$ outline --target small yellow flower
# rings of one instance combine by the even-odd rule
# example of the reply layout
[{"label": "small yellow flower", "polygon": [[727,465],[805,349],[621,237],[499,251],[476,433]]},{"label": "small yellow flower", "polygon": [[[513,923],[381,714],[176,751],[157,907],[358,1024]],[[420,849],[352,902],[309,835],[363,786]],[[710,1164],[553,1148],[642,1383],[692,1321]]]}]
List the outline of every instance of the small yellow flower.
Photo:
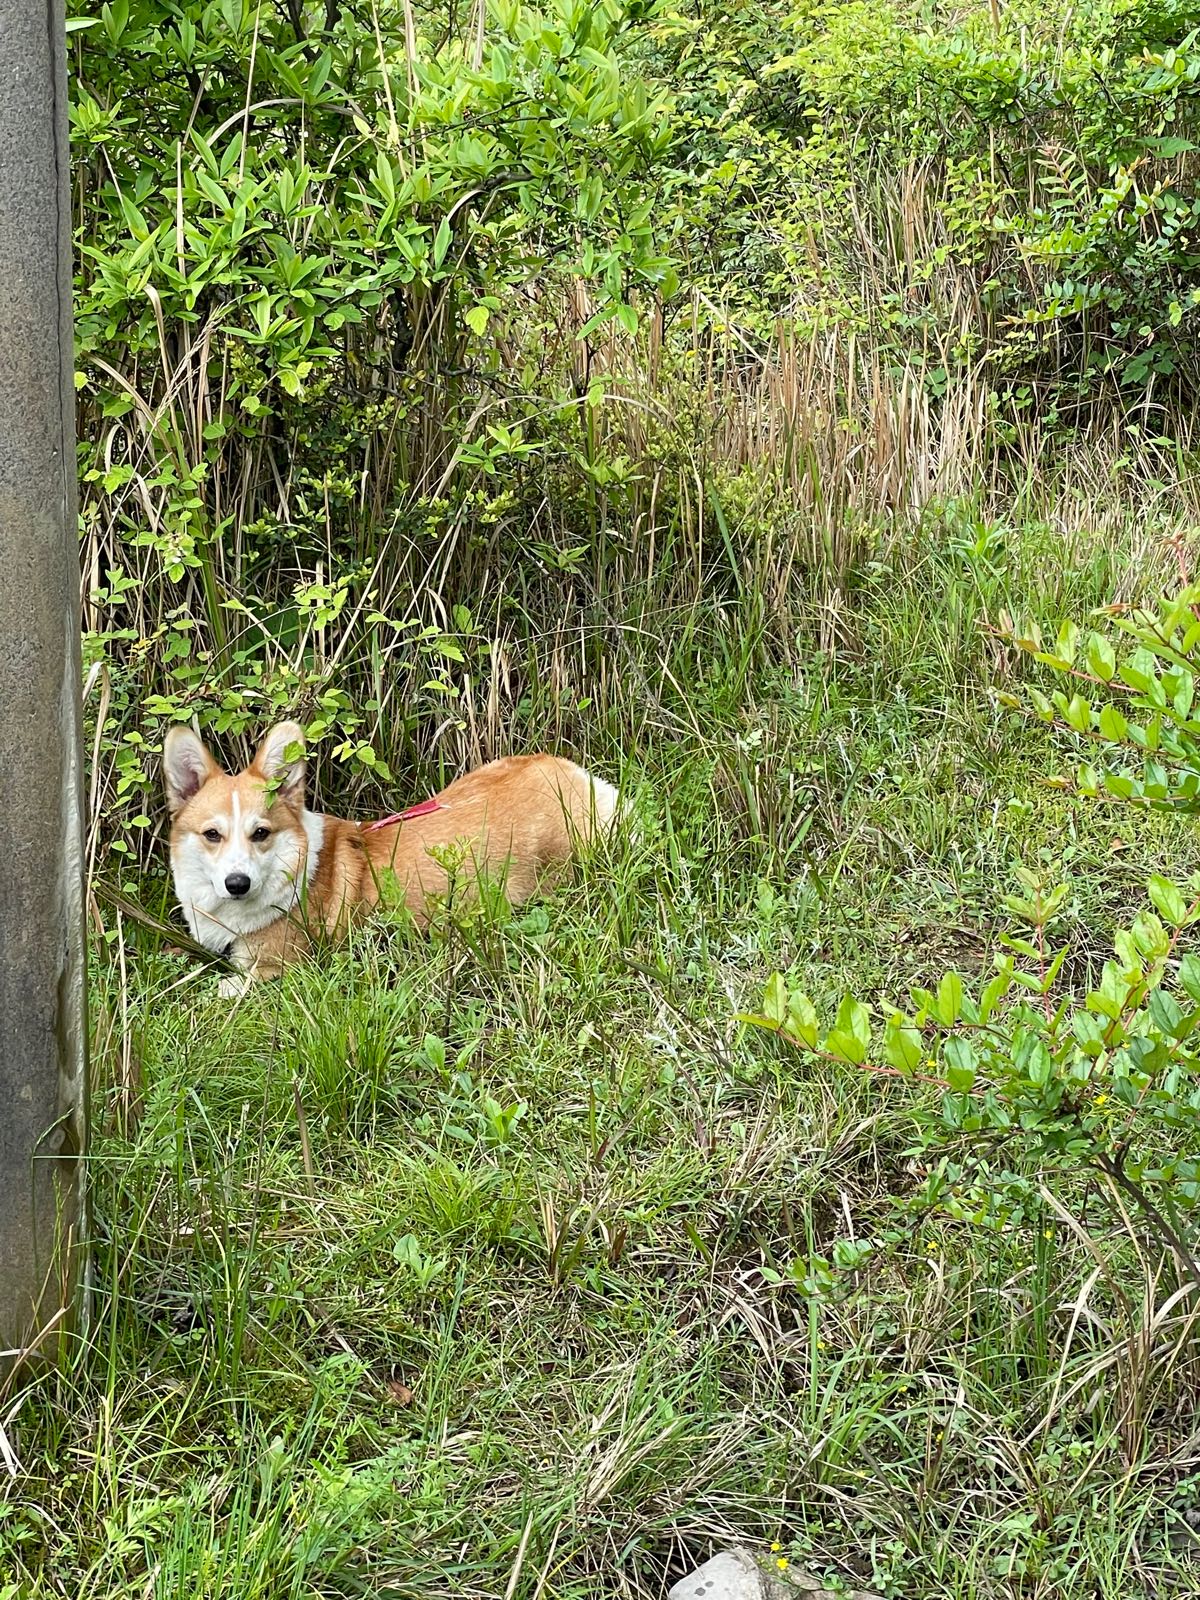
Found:
[{"label": "small yellow flower", "polygon": [[1053,1239],[1054,1235],[1053,1230],[1049,1228],[1044,1230],[1043,1237],[1048,1240]]},{"label": "small yellow flower", "polygon": [[789,1566],[789,1560],[785,1557],[781,1556],[776,1559],[776,1566],[779,1571],[783,1572],[787,1570]]},{"label": "small yellow flower", "polygon": [[926,1246],[925,1247],[927,1251],[935,1252],[940,1248],[936,1241],[931,1240],[926,1242]]},{"label": "small yellow flower", "polygon": [[778,1554],[782,1548],[780,1541],[776,1541],[771,1544],[770,1549],[773,1554]]},{"label": "small yellow flower", "polygon": [[1105,1094],[1099,1094],[1094,1097],[1094,1103],[1097,1107],[1101,1107],[1107,1103],[1109,1097]]}]

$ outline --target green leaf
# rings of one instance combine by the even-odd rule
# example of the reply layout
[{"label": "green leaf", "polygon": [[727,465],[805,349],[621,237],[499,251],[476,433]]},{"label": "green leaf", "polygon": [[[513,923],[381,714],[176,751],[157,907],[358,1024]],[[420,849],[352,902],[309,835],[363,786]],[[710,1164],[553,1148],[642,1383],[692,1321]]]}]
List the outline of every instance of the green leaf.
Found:
[{"label": "green leaf", "polygon": [[1100,989],[1088,994],[1086,1002],[1089,1009],[1112,1020],[1119,1018],[1124,1008],[1130,987],[1115,962],[1105,963]]},{"label": "green leaf", "polygon": [[1053,1060],[1046,1046],[1039,1038],[1030,1044],[1023,1067],[1026,1076],[1035,1087],[1044,1088],[1049,1082],[1053,1073]]},{"label": "green leaf", "polygon": [[946,1041],[943,1053],[947,1084],[956,1093],[967,1093],[973,1088],[977,1073],[977,1060],[975,1051],[969,1041],[960,1037],[952,1037]]},{"label": "green leaf", "polygon": [[1040,691],[1030,686],[1028,692],[1031,703],[1037,716],[1045,721],[1052,721],[1054,717],[1054,709],[1049,699]]},{"label": "green leaf", "polygon": [[1135,918],[1131,930],[1136,948],[1149,960],[1165,956],[1170,948],[1170,939],[1165,928],[1159,918],[1149,911],[1141,910]]},{"label": "green leaf", "polygon": [[1099,635],[1093,634],[1089,640],[1087,651],[1087,663],[1089,671],[1106,683],[1112,680],[1116,670],[1116,662],[1115,653],[1110,643]]},{"label": "green leaf", "polygon": [[788,998],[787,1016],[783,1026],[787,1036],[810,1048],[816,1048],[819,1032],[819,1022],[815,1008],[808,996],[800,992],[793,992]]},{"label": "green leaf", "polygon": [[1166,923],[1175,928],[1181,928],[1188,920],[1188,905],[1183,895],[1176,885],[1160,875],[1155,875],[1149,881],[1148,890],[1151,901]]},{"label": "green leaf", "polygon": [[883,1050],[886,1062],[904,1074],[911,1074],[920,1066],[923,1054],[921,1035],[917,1029],[898,1014],[890,1018],[885,1027]]},{"label": "green leaf", "polygon": [[1065,719],[1071,728],[1080,733],[1086,733],[1090,731],[1092,719],[1091,703],[1076,693],[1067,704],[1064,713]]},{"label": "green leaf", "polygon": [[1074,621],[1067,619],[1062,623],[1057,636],[1054,654],[1057,660],[1069,666],[1074,664],[1078,651],[1080,631]]},{"label": "green leaf", "polygon": [[476,305],[467,310],[464,314],[464,321],[473,332],[480,336],[485,333],[490,319],[490,312],[487,306],[481,305]]},{"label": "green leaf", "polygon": [[1179,965],[1179,980],[1182,987],[1189,997],[1200,1003],[1200,957],[1189,953],[1182,958]]},{"label": "green leaf", "polygon": [[1169,993],[1161,989],[1154,989],[1147,998],[1147,1008],[1152,1019],[1158,1028],[1173,1039],[1180,1035],[1184,1014],[1179,1002]]},{"label": "green leaf", "polygon": [[432,258],[435,269],[441,267],[446,257],[452,238],[452,230],[448,217],[443,217],[436,232],[433,245]]},{"label": "green leaf", "polygon": [[1161,690],[1157,680],[1157,663],[1153,655],[1146,649],[1140,647],[1120,664],[1119,676],[1134,689],[1152,698],[1153,703],[1162,704]]},{"label": "green leaf", "polygon": [[999,1002],[1010,992],[1013,982],[1013,962],[1011,956],[1006,956],[1003,960],[1000,972],[986,985],[981,996],[979,1009],[980,1021],[987,1023]]},{"label": "green leaf", "polygon": [[937,993],[935,1012],[938,1021],[948,1028],[952,1026],[961,1018],[963,990],[962,981],[956,972],[947,972],[940,981]]},{"label": "green leaf", "polygon": [[848,994],[843,999],[834,1024],[825,1041],[826,1047],[832,1054],[852,1064],[859,1065],[866,1059],[871,1033],[869,1015],[867,1007]]},{"label": "green leaf", "polygon": [[1171,135],[1144,136],[1140,142],[1145,150],[1159,158],[1167,158],[1194,151],[1199,147],[1187,138]]},{"label": "green leaf", "polygon": [[763,1014],[767,1019],[778,1027],[782,1027],[788,1015],[788,990],[781,974],[775,972],[768,982],[764,993],[763,1006]]}]

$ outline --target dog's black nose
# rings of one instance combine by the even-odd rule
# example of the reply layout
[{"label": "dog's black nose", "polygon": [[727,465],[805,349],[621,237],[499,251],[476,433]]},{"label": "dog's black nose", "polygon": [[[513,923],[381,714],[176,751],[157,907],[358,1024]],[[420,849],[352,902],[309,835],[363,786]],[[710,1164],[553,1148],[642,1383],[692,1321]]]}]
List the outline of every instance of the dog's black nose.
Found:
[{"label": "dog's black nose", "polygon": [[251,886],[251,881],[248,875],[241,873],[233,873],[225,877],[225,888],[231,896],[239,898],[244,896],[248,893]]}]

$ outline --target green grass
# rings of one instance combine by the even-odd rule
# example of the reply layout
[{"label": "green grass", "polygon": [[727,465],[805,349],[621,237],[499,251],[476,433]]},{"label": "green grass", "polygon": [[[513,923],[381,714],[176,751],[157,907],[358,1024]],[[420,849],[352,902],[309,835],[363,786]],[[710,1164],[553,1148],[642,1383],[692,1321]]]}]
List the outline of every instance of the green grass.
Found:
[{"label": "green grass", "polygon": [[[1015,862],[1057,861],[1071,877],[1080,984],[1154,869],[1183,875],[1200,867],[1196,838],[1178,825],[1084,806],[1043,785],[1061,758],[1042,733],[990,704],[995,649],[977,625],[1001,607],[1083,615],[1132,577],[1112,547],[1063,552],[1043,529],[983,530],[972,551],[932,525],[916,547],[841,596],[836,649],[819,652],[820,618],[769,650],[737,614],[643,641],[639,680],[626,662],[627,720],[598,710],[591,758],[635,792],[640,831],[597,851],[573,884],[542,904],[423,943],[400,928],[378,928],[230,1010],[208,977],[123,926],[94,950],[94,1321],[61,1370],[2,1400],[0,1418],[24,1469],[0,1501],[0,1596],[90,1600],[276,1600],[317,1595],[572,1600],[651,1596],[722,1540],[776,1541],[797,1562],[899,1598],[1196,1594],[1197,1569],[1179,1519],[1192,1502],[1195,1351],[1163,1309],[1170,1285],[1139,1280],[1144,1254],[1072,1193],[1061,1226],[988,1231],[904,1207],[917,1182],[913,1087],[806,1063],[736,1021],[774,967],[792,968],[822,1003],[853,987],[886,996],[951,964],[986,964]],[[864,1238],[879,1241],[870,1261],[809,1295],[790,1268]],[[666,662],[653,702],[634,691]]]}]

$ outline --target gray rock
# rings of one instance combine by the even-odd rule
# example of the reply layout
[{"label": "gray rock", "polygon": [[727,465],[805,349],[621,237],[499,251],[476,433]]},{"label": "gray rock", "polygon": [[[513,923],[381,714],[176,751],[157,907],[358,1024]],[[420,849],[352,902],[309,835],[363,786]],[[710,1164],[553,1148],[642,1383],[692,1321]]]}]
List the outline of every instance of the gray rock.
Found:
[{"label": "gray rock", "polygon": [[668,1600],[880,1600],[879,1596],[857,1590],[837,1595],[825,1589],[817,1578],[799,1569],[789,1569],[785,1578],[763,1571],[749,1551],[740,1546],[728,1551],[719,1553],[695,1571],[675,1584],[669,1592]]},{"label": "gray rock", "polygon": [[668,1600],[775,1600],[775,1596],[753,1558],[741,1548],[719,1553],[694,1572],[674,1585],[669,1592]]}]

